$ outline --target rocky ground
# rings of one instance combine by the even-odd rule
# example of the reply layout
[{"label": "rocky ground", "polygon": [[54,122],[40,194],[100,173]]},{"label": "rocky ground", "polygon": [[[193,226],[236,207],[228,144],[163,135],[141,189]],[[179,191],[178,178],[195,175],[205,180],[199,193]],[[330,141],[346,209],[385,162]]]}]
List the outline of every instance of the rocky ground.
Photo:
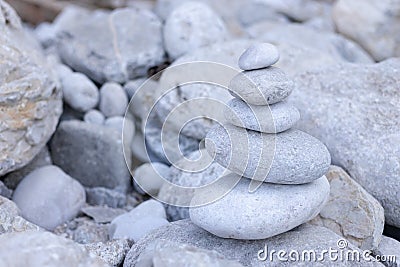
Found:
[{"label": "rocky ground", "polygon": [[[10,1],[23,18],[4,0],[0,1],[0,266],[175,266],[309,266],[310,262],[293,259],[281,261],[276,254],[270,260],[259,256],[267,250],[313,250],[318,253],[329,248],[361,254],[365,251],[380,261],[355,260],[315,261],[312,266],[400,266],[400,4],[400,0],[220,0],[216,1],[148,0],[124,0],[80,1],[88,7],[66,5],[53,21],[33,25],[24,20],[34,21],[14,0]],[[246,192],[247,188],[257,188],[253,193]]]}]

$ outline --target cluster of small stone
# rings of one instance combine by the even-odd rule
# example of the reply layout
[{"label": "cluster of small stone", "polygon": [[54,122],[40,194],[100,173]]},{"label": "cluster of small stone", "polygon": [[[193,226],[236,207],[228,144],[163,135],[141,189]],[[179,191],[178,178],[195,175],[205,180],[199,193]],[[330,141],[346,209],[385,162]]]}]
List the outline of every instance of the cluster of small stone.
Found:
[{"label": "cluster of small stone", "polygon": [[[291,129],[300,118],[299,110],[284,101],[292,92],[294,84],[281,69],[271,66],[279,60],[279,53],[275,46],[265,43],[253,45],[244,52],[239,60],[239,66],[243,71],[231,80],[229,88],[234,97],[227,105],[224,113],[227,124],[215,126],[207,135],[206,148],[219,164],[233,172],[225,177],[227,181],[237,178],[238,184],[224,197],[210,204],[190,209],[190,217],[195,224],[220,237],[251,240],[268,238],[287,231],[314,218],[321,210],[329,195],[329,183],[325,176],[330,164],[330,155],[325,145],[315,138],[299,130]],[[197,203],[205,195],[199,194],[194,196],[192,203]],[[234,183],[218,183],[218,187],[230,186]],[[256,186],[254,192],[250,189],[253,182]],[[239,176],[249,178],[243,180]],[[220,192],[228,192],[228,188]],[[212,194],[213,189],[206,194]]]}]

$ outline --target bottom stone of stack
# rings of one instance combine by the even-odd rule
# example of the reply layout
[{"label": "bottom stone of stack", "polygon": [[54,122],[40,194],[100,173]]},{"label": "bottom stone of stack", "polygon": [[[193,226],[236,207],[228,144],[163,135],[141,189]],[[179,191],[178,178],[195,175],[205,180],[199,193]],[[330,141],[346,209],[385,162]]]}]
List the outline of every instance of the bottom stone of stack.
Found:
[{"label": "bottom stone of stack", "polygon": [[[264,183],[253,193],[249,192],[250,180],[241,178],[234,174],[230,174],[223,179],[227,182],[217,184],[218,188],[198,192],[193,198],[191,203],[190,216],[193,223],[213,234],[220,237],[247,240],[255,240],[268,238],[288,231],[314,218],[321,210],[329,196],[330,190],[329,182],[324,176],[310,183],[298,185],[284,185]],[[205,198],[210,199],[210,194],[214,194],[215,201],[199,207],[196,203],[204,203]],[[230,192],[228,187],[232,185],[231,179],[237,179],[238,183]],[[222,192],[229,192],[222,197]]]},{"label": "bottom stone of stack", "polygon": [[[351,266],[355,267],[378,266],[384,267],[380,263],[374,262],[370,259],[363,258],[362,251],[350,243],[344,248],[340,250],[343,255],[353,255],[356,253],[361,256],[359,261],[345,258],[342,260],[335,260],[325,251],[330,250],[339,250],[338,240],[346,242],[341,237],[325,227],[315,226],[305,224],[294,229],[286,233],[264,240],[255,240],[249,241],[245,240],[223,239],[215,236],[198,227],[188,220],[181,220],[169,224],[154,231],[134,244],[125,259],[124,267],[139,267],[149,255],[157,253],[156,249],[159,243],[163,244],[172,242],[190,245],[202,249],[214,250],[223,255],[228,259],[238,261],[245,266],[258,267],[304,266],[323,267],[336,267],[340,266],[347,267]],[[282,250],[286,252],[284,258],[277,252]],[[218,265],[221,266],[232,266],[230,265]]]}]

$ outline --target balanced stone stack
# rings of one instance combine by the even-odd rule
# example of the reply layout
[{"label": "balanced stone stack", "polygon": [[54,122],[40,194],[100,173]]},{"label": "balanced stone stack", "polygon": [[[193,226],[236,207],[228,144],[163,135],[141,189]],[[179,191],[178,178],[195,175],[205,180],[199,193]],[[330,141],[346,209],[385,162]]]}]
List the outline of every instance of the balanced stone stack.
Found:
[{"label": "balanced stone stack", "polygon": [[[330,190],[325,174],[330,166],[330,155],[325,145],[315,138],[299,130],[291,129],[301,117],[297,108],[284,101],[292,92],[294,84],[281,69],[271,66],[279,60],[279,53],[275,46],[268,44],[256,44],[247,49],[239,60],[239,66],[243,71],[232,79],[229,86],[230,91],[234,97],[227,105],[224,113],[226,122],[211,129],[207,136],[205,144],[208,152],[220,164],[232,172],[207,190],[198,191],[193,198],[190,216],[193,223],[219,237],[250,240],[263,239],[288,231],[314,218],[320,211],[328,198]],[[209,205],[197,205],[204,202],[205,198],[209,199]]]}]

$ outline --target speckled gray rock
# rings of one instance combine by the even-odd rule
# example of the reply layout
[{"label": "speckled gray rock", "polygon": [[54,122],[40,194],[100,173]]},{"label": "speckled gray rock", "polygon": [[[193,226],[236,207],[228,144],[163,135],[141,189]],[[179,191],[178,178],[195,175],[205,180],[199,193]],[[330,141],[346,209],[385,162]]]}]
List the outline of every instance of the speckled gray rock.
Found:
[{"label": "speckled gray rock", "polygon": [[113,208],[120,208],[125,206],[126,202],[126,196],[125,194],[118,191],[102,187],[94,187],[92,188],[86,188],[86,202],[91,205],[97,205],[102,206],[104,205]]},{"label": "speckled gray rock", "polygon": [[[356,43],[336,33],[315,30],[307,26],[297,23],[285,23],[263,22],[254,25],[247,29],[247,31],[251,37],[255,38],[259,41],[272,43],[277,46],[283,58],[286,53],[279,47],[283,44],[289,45],[301,48],[306,48],[311,49],[308,55],[310,58],[316,56],[320,52],[330,55],[338,61],[343,62],[366,63],[373,63],[371,56]],[[278,61],[277,66],[283,68],[286,72],[286,68],[282,67]],[[318,38],[318,42],[314,41]],[[285,56],[289,57],[292,55],[287,55]]]},{"label": "speckled gray rock", "polygon": [[[90,11],[76,8],[77,7],[70,7],[65,9],[55,20],[58,36],[58,52],[63,61],[74,69],[85,74],[98,83],[103,83],[107,81],[113,81],[122,83],[140,76],[144,76],[149,68],[162,63],[164,55],[164,51],[162,43],[162,27],[161,23],[155,14],[148,10],[131,8],[118,9],[111,12],[103,10]],[[141,27],[138,27],[137,21],[141,21]],[[97,43],[92,41],[97,39]]]},{"label": "speckled gray rock", "polygon": [[111,239],[128,239],[133,240],[136,242],[142,237],[154,230],[158,228],[167,224],[166,215],[165,210],[163,206],[160,202],[153,200],[149,200],[142,203],[136,207],[128,213],[123,214],[117,217],[113,220],[109,226],[109,235]]},{"label": "speckled gray rock", "polygon": [[365,0],[345,1],[341,0],[336,2],[333,9],[332,16],[338,32],[349,38],[354,40],[368,51],[375,59],[379,61],[392,57],[396,57],[400,56],[400,41],[397,37],[400,26],[400,19],[398,15],[400,14],[400,1],[396,0],[387,0],[376,2],[371,0],[363,1]]},{"label": "speckled gray rock", "polygon": [[104,267],[109,266],[98,257],[89,253],[83,246],[80,246],[72,241],[65,238],[60,237],[48,232],[25,232],[23,233],[13,233],[0,235],[0,262],[0,266],[52,266],[67,267],[71,266],[82,267]]},{"label": "speckled gray rock", "polygon": [[246,71],[240,73],[232,79],[229,85],[230,91],[244,99],[248,104],[261,105],[273,104],[281,101],[288,97],[292,91],[294,87],[293,81],[280,69],[275,67],[270,67],[258,70]]},{"label": "speckled gray rock", "polygon": [[[146,251],[146,249],[154,247],[159,240],[165,240],[194,246],[203,249],[215,250],[223,255],[228,259],[238,261],[245,266],[259,267],[263,267],[267,264],[271,266],[310,266],[310,261],[279,261],[275,253],[273,257],[273,261],[261,261],[257,259],[257,255],[260,250],[265,250],[266,244],[269,250],[273,250],[278,251],[282,249],[286,251],[294,250],[300,252],[306,250],[314,250],[320,254],[324,250],[337,249],[337,241],[341,238],[328,229],[323,227],[304,225],[286,233],[264,240],[247,241],[245,240],[223,239],[215,236],[196,226],[188,220],[181,220],[159,229],[153,232],[134,244],[125,259],[124,263],[124,267],[130,267],[137,266],[139,256]],[[355,261],[330,261],[328,256],[324,261],[312,261],[312,266],[382,266],[382,265],[364,261],[359,262]],[[355,250],[362,253],[359,249],[350,244],[348,249],[343,250],[347,253]]]},{"label": "speckled gray rock", "polygon": [[169,180],[169,166],[162,163],[155,162],[153,163],[146,163],[141,165],[134,170],[134,177],[133,175],[135,185],[135,189],[141,193],[146,193],[152,196],[157,196],[160,189],[165,182]]},{"label": "speckled gray rock", "polygon": [[92,109],[85,113],[84,117],[84,121],[88,123],[96,124],[100,125],[104,124],[105,118],[105,116],[99,111],[95,109]]},{"label": "speckled gray rock", "polygon": [[99,108],[102,113],[107,117],[118,116],[124,116],[128,103],[127,95],[124,90],[119,84],[115,83],[106,83],[101,87],[100,92],[100,101]]},{"label": "speckled gray rock", "polygon": [[85,112],[96,107],[99,101],[99,93],[98,89],[94,83],[82,73],[72,73],[64,76],[60,79],[63,92],[63,98],[66,103],[71,107],[76,110],[81,112]]},{"label": "speckled gray rock", "polygon": [[361,249],[366,250],[371,250],[376,249],[381,239],[384,225],[384,211],[379,202],[375,199],[339,167],[335,166],[331,166],[330,170],[326,175],[331,187],[330,196],[326,204],[317,217],[311,222],[314,224],[324,226],[345,238]]},{"label": "speckled gray rock", "polygon": [[[400,114],[398,106],[400,99],[399,83],[400,59],[391,59],[376,65],[364,66],[359,66],[351,64],[342,64],[300,74],[295,78],[297,88],[289,99],[292,104],[299,108],[302,117],[298,124],[299,128],[313,135],[324,142],[330,150],[333,164],[341,166],[348,171],[352,178],[356,181],[379,201],[385,209],[386,223],[400,227],[400,202],[399,193],[400,166],[397,160],[400,156],[400,150],[398,145],[400,140]],[[335,112],[325,112],[328,110],[335,110]]]},{"label": "speckled gray rock", "polygon": [[16,204],[10,200],[1,196],[0,197],[0,235],[6,233],[20,232],[31,231],[39,231],[44,230],[36,225],[26,220],[20,216],[20,212]]},{"label": "speckled gray rock", "polygon": [[88,244],[98,242],[106,242],[109,240],[108,233],[107,224],[102,224],[96,223],[91,219],[87,217],[78,217],[73,220],[66,223],[60,225],[53,230],[54,234],[61,236],[71,239],[80,244]]},{"label": "speckled gray rock", "polygon": [[119,190],[123,192],[128,189],[130,182],[130,174],[125,161],[122,146],[123,143],[121,133],[103,126],[91,124],[75,120],[61,122],[51,142],[51,152],[54,163],[59,166],[67,173],[72,176],[85,186],[90,187],[104,187]]},{"label": "speckled gray rock", "polygon": [[[201,97],[226,102],[232,98],[226,89],[211,84],[201,83],[199,84],[189,84],[180,86],[178,90],[173,90],[164,96],[160,101],[156,111],[161,121],[165,121],[171,111],[183,102]],[[250,40],[233,40],[235,41],[224,42],[197,49],[183,56],[174,62],[171,67],[186,63],[190,63],[196,61],[207,61],[219,63],[229,66],[238,70],[238,60],[240,56],[253,42]],[[189,77],[199,81],[209,81],[210,76],[207,67],[201,66],[193,69],[188,68],[190,73],[185,73],[185,70],[171,71],[165,71],[160,78],[159,89],[172,89],[171,85],[182,84]],[[219,121],[223,120],[222,106],[214,102],[206,101],[201,102],[193,102],[181,109],[182,116],[187,115],[187,117],[194,118],[198,116],[204,116],[209,113],[214,114],[216,119]],[[183,125],[172,122],[169,125],[177,131],[181,130],[184,135],[199,139],[203,139],[206,135],[208,131],[215,123],[215,122],[206,118],[200,118],[189,122],[182,130]],[[229,86],[229,80],[227,80],[223,86]]]},{"label": "speckled gray rock", "polygon": [[91,220],[87,220],[79,225],[73,230],[73,234],[72,239],[76,242],[82,244],[90,244],[96,242],[105,242],[109,240],[108,232],[107,231],[107,225],[103,224],[98,224]]},{"label": "speckled gray rock", "polygon": [[[224,238],[228,238],[248,240],[255,240],[268,238],[288,231],[312,219],[320,212],[329,196],[329,183],[325,176],[311,183],[299,185],[276,185],[267,183],[263,183],[255,192],[249,193],[248,189],[250,181],[246,179],[242,179],[232,190],[222,198],[203,206],[190,208],[190,217],[193,223],[215,235]],[[191,203],[195,205],[201,201],[206,196],[200,193],[194,195]],[[211,188],[206,194],[213,194],[216,188]],[[232,179],[236,178],[237,174],[230,174]],[[219,184],[219,186],[228,186],[228,184]]]},{"label": "speckled gray rock", "polygon": [[14,10],[5,1],[0,1],[0,56],[1,60],[0,81],[0,176],[25,166],[41,151],[55,130],[62,111],[62,93],[57,78],[50,65],[43,56],[40,50],[40,46],[34,38],[22,29],[21,22]]},{"label": "speckled gray rock", "polygon": [[319,178],[327,172],[330,165],[330,155],[324,144],[312,136],[303,132],[296,130],[289,130],[279,134],[266,134],[248,130],[231,125],[222,126],[216,125],[208,134],[205,142],[206,148],[211,156],[215,155],[215,160],[223,166],[236,173],[255,180],[283,184],[300,184],[310,182]]},{"label": "speckled gray rock", "polygon": [[24,178],[19,184],[13,194],[13,200],[21,211],[21,215],[28,220],[44,228],[51,230],[61,223],[71,220],[77,215],[81,208],[85,203],[85,192],[83,187],[77,181],[66,174],[59,168],[53,165],[49,165],[37,169]]},{"label": "speckled gray rock", "polygon": [[176,267],[195,266],[223,267],[224,266],[239,267],[243,266],[239,263],[234,261],[228,260],[222,255],[214,250],[207,250],[198,248],[194,246],[168,241],[161,240],[152,248],[147,248],[146,251],[141,254],[137,262],[137,267],[153,266],[160,267],[167,267],[172,266]]},{"label": "speckled gray rock", "polygon": [[242,70],[253,70],[257,69],[266,68],[276,63],[279,59],[279,53],[278,49],[274,45],[267,43],[256,43],[249,47],[240,57],[238,62],[239,66]]},{"label": "speckled gray rock", "polygon": [[[205,168],[198,168],[201,170],[195,170],[189,167],[194,165],[184,159],[180,160],[176,165],[178,167],[172,166],[170,168],[170,176],[169,180],[172,184],[168,183],[164,183],[160,190],[157,198],[164,203],[170,203],[165,205],[168,218],[173,221],[189,218],[189,208],[191,200],[195,191],[194,188],[203,186],[215,181],[229,172],[229,171],[214,161]],[[198,151],[195,151],[187,155],[188,160],[196,160],[201,154],[207,156],[207,150],[203,149]],[[188,188],[192,187],[194,189],[182,191],[176,188],[174,185],[182,186]]]},{"label": "speckled gray rock", "polygon": [[117,209],[108,207],[98,206],[86,206],[81,208],[82,212],[89,217],[93,218],[93,220],[97,223],[108,223],[110,222],[117,217],[122,214],[126,211],[122,209]]},{"label": "speckled gray rock", "polygon": [[51,157],[47,146],[44,146],[40,152],[35,157],[35,158],[22,168],[7,174],[1,178],[6,186],[12,189],[15,189],[20,181],[25,177],[31,172],[40,167],[48,165],[51,165],[52,163]]},{"label": "speckled gray rock", "polygon": [[384,256],[388,257],[389,256],[395,256],[395,260],[388,260],[382,263],[386,266],[391,267],[399,267],[400,265],[400,242],[394,239],[384,236],[382,236],[382,239],[380,243],[378,248],[373,251],[374,255]]},{"label": "speckled gray rock", "polygon": [[199,47],[225,41],[228,37],[228,32],[223,21],[221,19],[210,7],[203,3],[195,1],[183,4],[178,7],[170,14],[165,23],[164,30],[164,40],[166,50],[170,58],[175,59],[182,55]]},{"label": "speckled gray rock", "polygon": [[111,240],[105,243],[101,242],[86,244],[85,247],[91,253],[96,255],[109,265],[115,267],[119,266],[123,261],[126,255],[130,248],[128,241],[123,239],[114,239],[116,240]]},{"label": "speckled gray rock", "polygon": [[224,112],[224,116],[227,122],[237,126],[256,131],[267,133],[277,133],[285,131],[293,127],[300,118],[300,114],[297,108],[285,102],[281,102],[267,106],[262,106],[250,105],[239,99],[235,98],[228,102]]}]

